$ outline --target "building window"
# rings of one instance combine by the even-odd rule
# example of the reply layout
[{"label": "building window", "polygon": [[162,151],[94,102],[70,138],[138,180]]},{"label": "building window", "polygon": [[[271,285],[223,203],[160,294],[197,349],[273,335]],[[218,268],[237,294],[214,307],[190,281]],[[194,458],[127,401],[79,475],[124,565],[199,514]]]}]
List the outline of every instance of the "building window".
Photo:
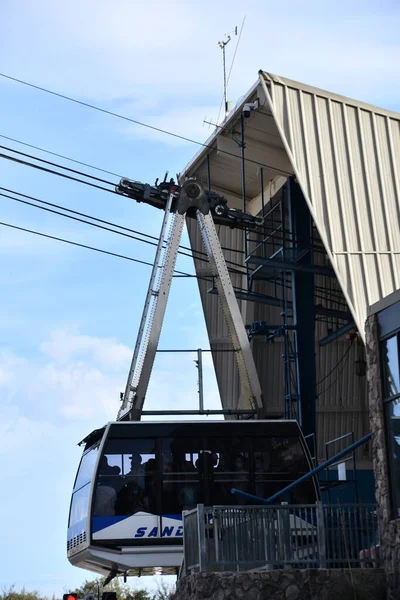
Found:
[{"label": "building window", "polygon": [[386,414],[388,446],[390,469],[390,476],[392,492],[392,496],[395,515],[400,518],[400,398],[396,399],[386,403]]},{"label": "building window", "polygon": [[394,515],[400,518],[400,383],[399,348],[399,333],[382,342],[381,347],[383,374],[384,407],[387,433],[387,440],[389,460],[389,474],[393,508]]},{"label": "building window", "polygon": [[382,355],[383,361],[384,383],[384,394],[385,398],[396,396],[400,393],[400,377],[399,364],[398,341],[398,336],[396,335],[382,342]]}]

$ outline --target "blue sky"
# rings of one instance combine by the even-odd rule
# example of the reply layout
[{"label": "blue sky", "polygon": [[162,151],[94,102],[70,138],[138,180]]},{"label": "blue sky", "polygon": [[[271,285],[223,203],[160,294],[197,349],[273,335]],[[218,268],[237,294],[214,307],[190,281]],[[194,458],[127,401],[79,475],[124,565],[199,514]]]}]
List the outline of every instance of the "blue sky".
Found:
[{"label": "blue sky", "polygon": [[[69,0],[68,4],[47,0],[2,0],[0,8],[0,71],[203,142],[211,132],[203,120],[216,120],[222,96],[221,53],[216,42],[246,18],[241,44],[232,73],[228,96],[234,103],[254,84],[259,68],[398,111],[400,74],[399,9],[397,2],[283,0],[276,4],[257,1],[181,2],[118,0]],[[0,227],[0,429],[3,489],[0,502],[2,535],[0,584],[33,587],[49,595],[73,587],[92,575],[69,566],[65,553],[66,523],[71,488],[80,453],[76,444],[88,431],[115,417],[124,385],[148,281],[150,268]],[[0,78],[1,134],[61,153],[134,179],[152,182],[168,169],[172,175],[181,170],[199,147],[113,118]],[[156,235],[162,222],[160,211],[1,159],[0,185]],[[0,198],[2,221],[151,261],[154,251],[151,247]],[[207,339],[195,281],[175,279],[160,347],[207,347]],[[147,408],[187,407],[196,403],[196,375],[191,356],[162,355],[157,360],[147,399]],[[206,360],[206,406],[218,407],[218,398],[211,366]],[[178,269],[193,270],[189,259],[179,257]],[[226,48],[229,65],[236,39]],[[1,138],[0,144],[30,152]],[[142,578],[137,585],[155,585]]]}]

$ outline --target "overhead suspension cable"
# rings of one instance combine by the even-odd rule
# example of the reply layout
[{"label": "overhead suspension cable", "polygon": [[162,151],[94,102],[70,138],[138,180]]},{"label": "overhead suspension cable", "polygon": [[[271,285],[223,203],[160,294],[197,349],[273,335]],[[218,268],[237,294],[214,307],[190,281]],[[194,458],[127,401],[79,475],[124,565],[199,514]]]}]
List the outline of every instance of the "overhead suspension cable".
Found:
[{"label": "overhead suspension cable", "polygon": [[[75,177],[46,168],[42,166],[33,164],[27,161],[1,153],[0,152],[0,157],[10,161],[43,171],[49,173],[77,182],[81,183],[94,188],[118,195],[116,191],[90,182],[79,179]],[[40,160],[39,158],[35,160]]]},{"label": "overhead suspension cable", "polygon": [[[122,195],[115,191],[116,182],[105,180],[84,172],[69,168],[64,165],[43,159],[34,155],[28,154],[0,144],[0,148],[32,160],[39,162],[70,172],[106,185],[110,185],[113,189],[109,189],[66,174],[31,163],[5,154],[0,153],[0,158],[7,159],[32,168],[35,168],[54,175],[58,175],[64,178],[96,188],[120,196]],[[258,229],[265,234],[273,232],[273,229],[259,224]],[[225,250],[244,253],[242,249],[241,251],[231,248],[221,247]],[[284,239],[283,234],[280,234],[283,240]]]},{"label": "overhead suspension cable", "polygon": [[[89,219],[114,227],[135,233],[139,235],[157,240],[158,238],[118,225],[114,223],[93,217],[90,215],[69,209],[60,205],[52,203],[24,194],[6,188],[0,187],[0,189],[35,201],[53,208],[49,208],[35,204],[0,191],[0,196],[39,209],[71,219],[80,222],[141,242],[154,246],[158,246],[156,242],[140,238],[136,236],[109,228],[86,220]],[[180,246],[191,251],[191,255],[181,250],[180,249],[179,254],[203,262],[208,262],[208,258],[204,258],[200,256],[194,256],[193,251],[189,248]],[[60,209],[64,211],[79,215],[79,217],[66,214],[54,209],[55,208]],[[243,272],[232,268],[227,269],[235,274],[243,274]],[[240,265],[231,261],[227,261],[233,264]],[[202,255],[206,256],[204,252]]]},{"label": "overhead suspension cable", "polygon": [[[61,154],[56,153],[35,145],[0,134],[0,137],[38,150],[81,165],[121,178],[124,177],[118,174],[72,158]],[[33,155],[26,154],[9,147],[0,145],[0,148],[31,158],[34,160],[44,162],[58,168],[68,170],[81,175],[87,178],[97,179],[98,181],[106,183],[112,186],[116,183],[96,178],[89,174],[81,171],[72,170],[58,163],[50,162]],[[244,250],[238,250],[240,249],[222,247],[223,250],[244,254]],[[270,224],[271,232],[275,231],[274,222],[273,220]],[[268,231],[269,228],[260,226],[264,231]],[[180,248],[191,250],[190,248],[183,246]],[[255,243],[260,243],[255,240],[252,241]],[[198,251],[201,254],[205,255],[205,253]],[[284,240],[283,234],[280,234]],[[325,250],[323,246],[321,250]]]},{"label": "overhead suspension cable", "polygon": [[[117,253],[94,247],[62,238],[44,233],[3,222],[0,221],[0,225],[17,230],[30,233],[42,237],[65,243],[97,252],[112,256],[133,262],[153,267],[152,263],[131,257]],[[193,274],[190,274],[179,270],[175,270],[174,273],[184,277],[200,279],[212,283],[211,279]]]},{"label": "overhead suspension cable", "polygon": [[349,345],[346,351],[341,358],[329,372],[319,381],[316,384],[317,387],[324,381],[334,373],[344,361],[342,368],[336,378],[325,390],[318,392],[318,396],[324,393],[330,389],[338,379],[343,371],[348,361],[344,362],[345,361],[349,354],[355,340],[352,340]]},{"label": "overhead suspension cable", "polygon": [[[48,173],[92,187],[121,197],[121,194],[117,193],[114,189],[107,188],[63,173],[20,159],[6,154],[0,153],[0,158],[1,158]],[[74,172],[81,173],[59,164],[55,163],[50,163],[59,168]],[[231,248],[222,247],[223,250],[244,253],[241,251]],[[83,176],[89,178],[99,180],[99,179],[88,174],[82,173]],[[49,163],[49,161],[45,161],[42,159],[32,156],[33,160]],[[258,229],[268,231],[268,228],[261,225]],[[241,267],[243,266],[233,261],[227,261],[240,266]],[[115,186],[115,183],[111,182],[105,182],[110,185]],[[9,150],[21,154],[25,154],[11,149]],[[24,155],[30,157],[30,155]],[[105,181],[104,179],[99,181]]]},{"label": "overhead suspension cable", "polygon": [[120,178],[124,177],[119,174],[87,163],[46,149],[14,138],[7,136],[3,134],[0,134],[0,138],[6,139],[13,142],[32,148],[51,155],[73,162],[107,174]]},{"label": "overhead suspension cable", "polygon": [[[27,195],[5,188],[0,187],[0,189],[40,202],[84,217],[125,230],[141,236],[156,240],[158,239],[154,236],[149,236],[149,234],[145,234],[120,225],[93,217],[84,213],[81,213],[68,208],[41,200],[32,196]],[[0,153],[0,157],[4,156],[5,157],[27,165],[42,170],[49,171],[54,174],[83,183],[97,188],[101,187],[85,181],[70,177],[58,172],[49,170],[30,163],[25,163],[25,161],[21,161],[12,157],[8,157]],[[202,256],[206,256],[204,252],[198,251],[194,251],[190,248],[185,246],[180,246],[183,250],[187,250],[193,254],[188,254],[179,250],[179,254],[204,262],[208,262],[207,258],[203,258],[194,254],[194,252]],[[239,267],[237,268],[228,268],[229,271],[237,274],[244,275],[245,273],[239,269],[244,268],[238,263],[227,259],[226,262],[234,267]],[[157,243],[150,242],[124,234],[127,237],[131,237],[140,241],[153,245]],[[104,188],[100,188],[112,193],[114,191]],[[123,235],[122,233],[112,230],[109,231]],[[41,208],[27,202],[26,201],[25,204],[30,204],[37,208]],[[22,201],[15,198],[9,198],[18,201],[22,203]],[[319,296],[316,293],[316,296],[325,299],[325,296]],[[223,247],[225,250],[229,251],[232,249]],[[5,197],[9,197],[4,194],[0,194]],[[115,192],[114,193],[119,196],[120,195]],[[53,211],[49,210],[49,212],[57,212]],[[91,225],[95,225],[91,223],[87,223]],[[59,213],[62,216],[67,216]]]},{"label": "overhead suspension cable", "polygon": [[[122,195],[118,193],[114,189],[110,189],[92,183],[45,167],[1,153],[0,152],[0,157],[13,162],[55,175],[102,190],[120,196]],[[5,149],[36,161],[43,162],[52,166],[72,172],[97,181],[103,182],[111,186],[115,186],[116,184],[93,176],[89,174],[66,167],[63,165],[49,161],[3,146],[0,145],[0,149]],[[242,250],[237,250],[233,248],[227,248],[222,245],[222,249],[227,251],[240,253],[244,254]],[[226,260],[227,263],[243,268],[241,264],[234,261]],[[186,249],[192,252],[192,248],[184,247]],[[195,251],[201,254],[206,255],[200,251]]]},{"label": "overhead suspension cable", "polygon": [[[179,134],[166,130],[132,118],[126,116],[77,99],[25,81],[0,72],[0,77],[13,81],[32,88],[86,107],[105,114],[118,118],[163,134],[207,148],[212,149],[212,145],[206,144]],[[249,158],[245,158],[246,161],[269,169],[286,176],[291,176],[291,173]],[[220,150],[219,152],[237,159],[238,157],[235,153],[224,150]]]},{"label": "overhead suspension cable", "polygon": [[64,165],[57,163],[29,154],[23,152],[6,146],[0,145],[0,149],[9,151],[24,157],[55,167],[60,168],[69,172],[92,179],[98,182],[106,184],[111,186],[115,186],[117,184],[115,182],[109,181],[84,172],[73,169]]},{"label": "overhead suspension cable", "polygon": [[[16,142],[65,159],[109,174],[117,176],[122,178],[122,176],[81,161],[76,160],[70,157],[52,152],[43,148],[0,134],[0,137]],[[28,155],[9,147],[4,146],[0,146],[0,148],[29,157],[36,161],[49,162],[33,155]],[[221,246],[222,249],[231,252],[243,254],[243,250]],[[78,171],[73,171],[87,178],[94,178],[90,174]],[[58,168],[70,170],[66,167],[58,163],[48,163]],[[186,250],[193,251],[191,248],[181,245],[180,246],[181,248]],[[1,158],[13,160],[12,158],[5,155],[0,155]],[[34,168],[37,165],[22,163],[26,166],[30,166]],[[154,236],[149,236],[145,234],[141,234],[147,237],[151,237],[154,239],[159,239]],[[105,182],[113,186],[117,184],[114,182]],[[115,190],[103,189],[106,191],[115,193]],[[206,253],[199,251],[194,251],[205,256]],[[74,181],[85,183],[85,182],[74,178]],[[49,171],[52,174],[58,175],[58,172]],[[239,263],[233,263],[233,261],[226,261],[241,266]]]},{"label": "overhead suspension cable", "polygon": [[[87,173],[73,169],[52,161],[48,161],[39,157],[16,150],[0,144],[0,149],[4,149],[24,157],[67,171],[104,184],[112,186],[111,189],[65,174],[36,164],[1,153],[0,152],[0,157],[11,161],[55,175],[80,183],[120,196],[115,190],[115,182],[110,181],[96,177]],[[243,250],[239,250],[231,248],[222,247],[223,250],[230,251],[243,254]],[[226,262],[242,269],[244,267],[239,263],[234,261],[226,260]],[[260,226],[259,229],[264,230],[264,233],[268,231],[268,228],[264,226]],[[183,246],[180,248],[193,252],[191,248]],[[205,256],[205,253],[200,251],[194,251],[204,256]],[[284,241],[284,237],[281,233],[282,241]]]},{"label": "overhead suspension cable", "polygon": [[[50,206],[87,218],[91,219],[98,222],[115,227],[122,230],[128,231],[131,233],[142,236],[142,237],[157,241],[158,239],[156,236],[138,231],[121,225],[116,223],[98,218],[88,214],[65,207],[61,205],[42,200],[34,196],[22,193],[12,189],[7,188],[0,186],[0,190],[13,194]],[[190,249],[182,246],[181,247],[188,250]]]}]

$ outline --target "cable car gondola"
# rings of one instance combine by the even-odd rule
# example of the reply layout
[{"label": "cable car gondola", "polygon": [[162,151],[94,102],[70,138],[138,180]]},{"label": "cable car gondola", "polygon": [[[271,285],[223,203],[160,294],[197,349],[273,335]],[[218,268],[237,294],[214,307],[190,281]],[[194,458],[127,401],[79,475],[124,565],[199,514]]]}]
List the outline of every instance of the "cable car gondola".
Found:
[{"label": "cable car gondola", "polygon": [[[74,565],[106,575],[112,573],[129,575],[162,573],[175,573],[181,564],[183,535],[182,511],[194,508],[201,503],[208,505],[243,505],[247,502],[231,493],[232,487],[266,498],[312,469],[309,451],[297,421],[285,420],[229,420],[223,421],[136,422],[128,421],[113,422],[93,432],[84,439],[85,446],[73,489],[69,518],[67,549],[69,561]],[[317,479],[310,479],[290,492],[282,501],[293,503],[314,503],[319,496]]]}]

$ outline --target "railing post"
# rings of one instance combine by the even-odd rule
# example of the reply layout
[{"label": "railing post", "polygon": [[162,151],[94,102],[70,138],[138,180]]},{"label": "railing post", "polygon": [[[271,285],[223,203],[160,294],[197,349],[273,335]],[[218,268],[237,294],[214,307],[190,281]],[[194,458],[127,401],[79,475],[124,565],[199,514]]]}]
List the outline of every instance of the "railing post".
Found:
[{"label": "railing post", "polygon": [[278,533],[279,537],[280,557],[286,565],[292,558],[291,553],[290,521],[289,508],[287,502],[282,502],[277,514],[278,518]]},{"label": "railing post", "polygon": [[317,531],[318,544],[319,564],[319,568],[326,569],[327,567],[326,546],[325,523],[324,507],[322,501],[317,501],[316,504]]},{"label": "railing post", "polygon": [[220,516],[218,512],[214,510],[213,513],[213,534],[214,540],[215,558],[215,562],[218,563],[220,559],[219,537],[219,520]]},{"label": "railing post", "polygon": [[197,519],[198,533],[199,555],[199,572],[207,571],[206,539],[205,530],[205,517],[204,504],[197,504]]},{"label": "railing post", "polygon": [[182,513],[183,536],[183,559],[181,565],[179,578],[186,575],[186,571],[185,566],[187,563],[187,559],[186,555],[187,549],[187,536],[185,540],[185,519],[186,513],[189,511],[183,510]]}]

